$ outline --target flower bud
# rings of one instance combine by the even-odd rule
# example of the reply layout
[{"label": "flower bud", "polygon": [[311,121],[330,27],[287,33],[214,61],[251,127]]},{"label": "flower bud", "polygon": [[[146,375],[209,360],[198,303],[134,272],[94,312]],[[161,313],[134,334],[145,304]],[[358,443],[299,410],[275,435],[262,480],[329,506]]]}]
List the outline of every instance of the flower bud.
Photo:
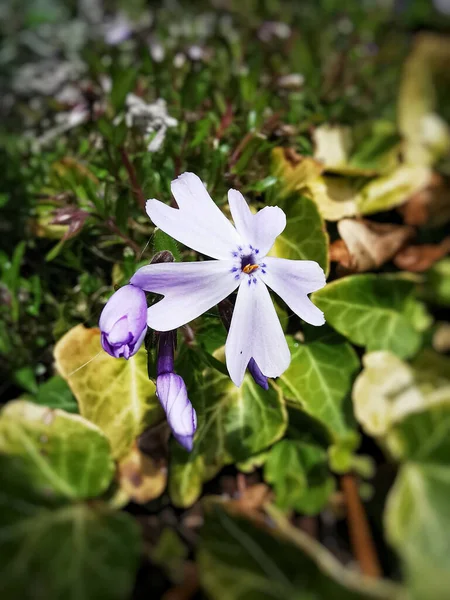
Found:
[{"label": "flower bud", "polygon": [[112,295],[102,311],[99,322],[101,333],[101,343],[104,350],[113,357],[128,359],[138,351],[145,337],[147,326],[147,308],[146,295],[141,289],[131,285],[125,285]]},{"label": "flower bud", "polygon": [[156,389],[159,400],[165,411],[168,422],[174,436],[177,440],[187,451],[191,451],[193,447],[193,438],[196,430],[197,424],[196,412],[188,398],[185,384],[182,378],[174,373],[163,373],[157,377],[156,384]]}]

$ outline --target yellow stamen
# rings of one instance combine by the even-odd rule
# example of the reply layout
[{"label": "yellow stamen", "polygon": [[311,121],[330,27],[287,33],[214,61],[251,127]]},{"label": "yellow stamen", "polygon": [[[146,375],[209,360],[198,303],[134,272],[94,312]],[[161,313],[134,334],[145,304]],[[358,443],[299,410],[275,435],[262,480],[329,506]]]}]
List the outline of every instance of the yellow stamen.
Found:
[{"label": "yellow stamen", "polygon": [[243,268],[243,272],[247,274],[250,274],[254,271],[259,268],[259,266],[255,264],[248,264]]}]

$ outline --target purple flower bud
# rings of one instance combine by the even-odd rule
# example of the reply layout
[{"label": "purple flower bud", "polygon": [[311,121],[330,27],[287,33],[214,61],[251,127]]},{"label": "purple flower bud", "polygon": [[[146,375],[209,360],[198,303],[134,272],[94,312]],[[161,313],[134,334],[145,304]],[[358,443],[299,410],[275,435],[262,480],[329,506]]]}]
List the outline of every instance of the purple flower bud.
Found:
[{"label": "purple flower bud", "polygon": [[249,362],[247,367],[251,375],[256,383],[265,390],[269,390],[268,377],[264,376],[256,362],[252,357]]},{"label": "purple flower bud", "polygon": [[146,295],[141,289],[131,285],[125,285],[116,292],[109,300],[102,311],[99,322],[99,326],[101,330],[101,341],[103,349],[113,357],[128,359],[138,351],[145,337],[147,326],[147,308]]},{"label": "purple flower bud", "polygon": [[174,373],[163,373],[157,377],[156,384],[157,394],[161,404],[165,411],[169,425],[176,439],[187,451],[191,451],[193,447],[193,438],[196,430],[197,424],[196,412],[188,398],[185,384],[182,378]]}]

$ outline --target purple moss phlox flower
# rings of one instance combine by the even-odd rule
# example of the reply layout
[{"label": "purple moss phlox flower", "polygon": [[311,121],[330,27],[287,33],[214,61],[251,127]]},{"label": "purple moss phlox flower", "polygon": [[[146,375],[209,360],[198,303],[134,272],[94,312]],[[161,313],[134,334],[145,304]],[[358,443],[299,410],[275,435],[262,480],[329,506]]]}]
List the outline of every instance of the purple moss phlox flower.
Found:
[{"label": "purple moss phlox flower", "polygon": [[113,357],[128,359],[137,352],[145,337],[147,326],[146,320],[147,314],[146,294],[139,288],[132,285],[125,285],[113,294],[105,306],[100,316],[99,325],[101,332],[101,343],[104,350]]},{"label": "purple moss phlox flower", "polygon": [[211,198],[201,180],[193,173],[185,173],[172,182],[172,191],[179,208],[175,209],[155,199],[149,200],[146,206],[149,218],[162,230],[185,245],[216,260],[180,263],[150,264],[139,269],[129,282],[144,290],[164,295],[163,299],[148,308],[147,325],[158,331],[174,330],[199,316],[238,289],[236,301],[226,345],[226,360],[231,379],[239,387],[252,357],[265,377],[276,377],[282,374],[290,364],[290,352],[279,320],[269,294],[268,287],[281,297],[293,312],[312,325],[323,325],[323,314],[306,295],[325,286],[325,274],[315,261],[291,260],[266,256],[286,225],[286,216],[279,207],[265,207],[256,214],[252,213],[242,194],[236,190],[229,190],[228,197],[234,227]]},{"label": "purple moss phlox flower", "polygon": [[171,331],[159,334],[156,387],[157,395],[166,414],[167,420],[174,436],[177,440],[186,450],[191,451],[193,447],[193,437],[195,433],[197,425],[196,412],[188,398],[186,386],[182,378],[174,372],[174,348],[176,336],[176,331]]}]

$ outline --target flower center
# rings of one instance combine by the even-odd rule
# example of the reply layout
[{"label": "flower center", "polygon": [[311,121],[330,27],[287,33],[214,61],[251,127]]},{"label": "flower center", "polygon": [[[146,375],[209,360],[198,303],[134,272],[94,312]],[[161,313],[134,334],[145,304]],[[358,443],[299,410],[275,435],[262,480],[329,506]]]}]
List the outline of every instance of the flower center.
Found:
[{"label": "flower center", "polygon": [[259,268],[259,265],[255,264],[248,264],[243,267],[243,272],[247,274],[251,274],[254,271]]}]

